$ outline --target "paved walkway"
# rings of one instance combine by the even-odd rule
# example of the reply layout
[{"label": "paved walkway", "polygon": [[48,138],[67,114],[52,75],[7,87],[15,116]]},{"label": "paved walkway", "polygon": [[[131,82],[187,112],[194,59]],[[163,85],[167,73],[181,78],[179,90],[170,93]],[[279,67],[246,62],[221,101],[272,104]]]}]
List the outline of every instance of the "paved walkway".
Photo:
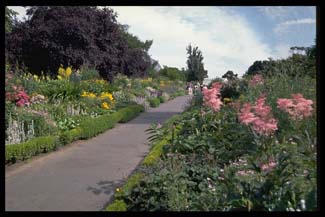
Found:
[{"label": "paved walkway", "polygon": [[6,211],[98,211],[102,209],[112,197],[114,191],[137,166],[148,152],[150,147],[146,137],[150,136],[144,132],[152,123],[163,122],[176,114],[182,112],[189,98],[188,96],[181,96],[163,104],[160,107],[151,109],[129,122],[124,124],[119,124],[114,128],[89,140],[76,142],[70,146],[44,156],[30,162],[14,169],[6,171],[5,189]]}]

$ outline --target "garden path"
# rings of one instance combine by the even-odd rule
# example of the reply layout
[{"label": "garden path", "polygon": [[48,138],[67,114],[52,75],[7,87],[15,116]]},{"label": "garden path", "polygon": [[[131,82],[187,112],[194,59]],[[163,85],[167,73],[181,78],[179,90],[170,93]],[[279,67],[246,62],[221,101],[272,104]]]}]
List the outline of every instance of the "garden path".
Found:
[{"label": "garden path", "polygon": [[120,186],[127,176],[130,175],[148,152],[150,147],[147,138],[149,135],[144,131],[153,123],[162,123],[174,115],[182,112],[189,99],[189,96],[180,96],[159,106],[158,108],[153,108],[141,114],[136,118],[125,124],[118,124],[113,128],[91,139],[84,141],[78,141],[67,147],[39,158],[13,169],[6,170],[5,181],[5,201],[6,211],[100,211],[106,206],[107,202],[111,200],[116,187]]}]

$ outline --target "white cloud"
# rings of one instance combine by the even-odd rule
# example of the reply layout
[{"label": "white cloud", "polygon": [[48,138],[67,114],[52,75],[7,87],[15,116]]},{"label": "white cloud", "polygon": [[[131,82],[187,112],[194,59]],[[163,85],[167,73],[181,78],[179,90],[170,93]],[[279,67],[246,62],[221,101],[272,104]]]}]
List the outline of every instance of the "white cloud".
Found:
[{"label": "white cloud", "polygon": [[276,33],[281,34],[287,31],[289,27],[294,26],[305,24],[315,24],[316,22],[316,20],[311,18],[303,18],[305,19],[289,20],[288,20],[284,22],[277,24],[275,28],[273,28],[273,31]]},{"label": "white cloud", "polygon": [[216,7],[112,7],[119,15],[117,19],[121,23],[130,25],[129,31],[143,40],[149,39],[153,39],[154,43],[149,51],[153,58],[158,59],[162,65],[175,66],[180,68],[186,66],[186,48],[189,42],[199,47],[203,54],[205,67],[209,72],[209,77],[221,76],[228,70],[233,70],[241,76],[255,60],[259,60],[266,59],[271,56],[271,49],[266,45],[260,42],[257,36],[243,17],[226,11]]},{"label": "white cloud", "polygon": [[258,10],[266,15],[272,19],[281,19],[287,17],[290,12],[291,14],[294,10],[294,7],[276,6],[257,6]]},{"label": "white cloud", "polygon": [[24,17],[26,17],[26,9],[24,7],[20,6],[8,6],[8,8],[13,10],[17,12],[18,14],[16,15],[18,19],[19,20],[23,20]]}]

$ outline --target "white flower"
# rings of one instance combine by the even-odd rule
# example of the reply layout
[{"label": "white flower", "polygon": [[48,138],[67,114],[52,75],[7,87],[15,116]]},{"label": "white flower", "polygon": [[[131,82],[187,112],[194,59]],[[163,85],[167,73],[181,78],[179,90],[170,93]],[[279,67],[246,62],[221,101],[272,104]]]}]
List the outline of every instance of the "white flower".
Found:
[{"label": "white flower", "polygon": [[302,210],[305,210],[306,209],[305,200],[303,199],[300,200]]}]

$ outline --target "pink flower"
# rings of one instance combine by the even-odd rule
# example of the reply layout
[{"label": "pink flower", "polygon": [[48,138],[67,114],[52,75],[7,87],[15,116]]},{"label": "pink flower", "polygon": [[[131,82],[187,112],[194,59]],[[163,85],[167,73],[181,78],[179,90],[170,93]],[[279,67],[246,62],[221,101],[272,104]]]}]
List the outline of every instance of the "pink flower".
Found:
[{"label": "pink flower", "polygon": [[264,83],[264,79],[263,79],[262,75],[258,74],[254,75],[253,77],[249,82],[250,85],[254,87],[256,87],[256,86]]},{"label": "pink flower", "polygon": [[[263,135],[268,136],[272,135],[278,128],[277,127],[277,120],[272,117],[271,111],[271,107],[266,105],[265,106],[265,101],[266,97],[263,95],[256,101],[255,106],[252,106],[248,103],[245,104],[238,114],[240,122],[246,125],[252,124],[253,130],[259,134]],[[254,109],[254,113],[253,114],[252,109]]]},{"label": "pink flower", "polygon": [[245,103],[243,106],[243,107],[240,111],[239,115],[239,119],[243,124],[247,125],[254,122],[256,119],[255,114],[251,112],[251,108],[252,108],[250,104],[249,103]]},{"label": "pink flower", "polygon": [[204,88],[203,87],[202,93],[203,91],[204,104],[208,106],[214,110],[215,112],[219,111],[222,104],[223,104],[220,98],[220,90],[222,86],[223,85],[219,83],[216,83],[212,84],[212,89]]},{"label": "pink flower", "polygon": [[308,117],[312,115],[313,108],[312,107],[313,102],[314,101],[305,99],[302,94],[298,93],[299,94],[292,94],[292,99],[280,98],[277,100],[278,108],[288,113],[292,119],[296,120],[298,119],[302,119]]},{"label": "pink flower", "polygon": [[264,172],[268,172],[274,169],[276,166],[277,165],[275,161],[273,160],[268,160],[270,161],[266,164],[262,164],[261,166],[261,170]]}]

